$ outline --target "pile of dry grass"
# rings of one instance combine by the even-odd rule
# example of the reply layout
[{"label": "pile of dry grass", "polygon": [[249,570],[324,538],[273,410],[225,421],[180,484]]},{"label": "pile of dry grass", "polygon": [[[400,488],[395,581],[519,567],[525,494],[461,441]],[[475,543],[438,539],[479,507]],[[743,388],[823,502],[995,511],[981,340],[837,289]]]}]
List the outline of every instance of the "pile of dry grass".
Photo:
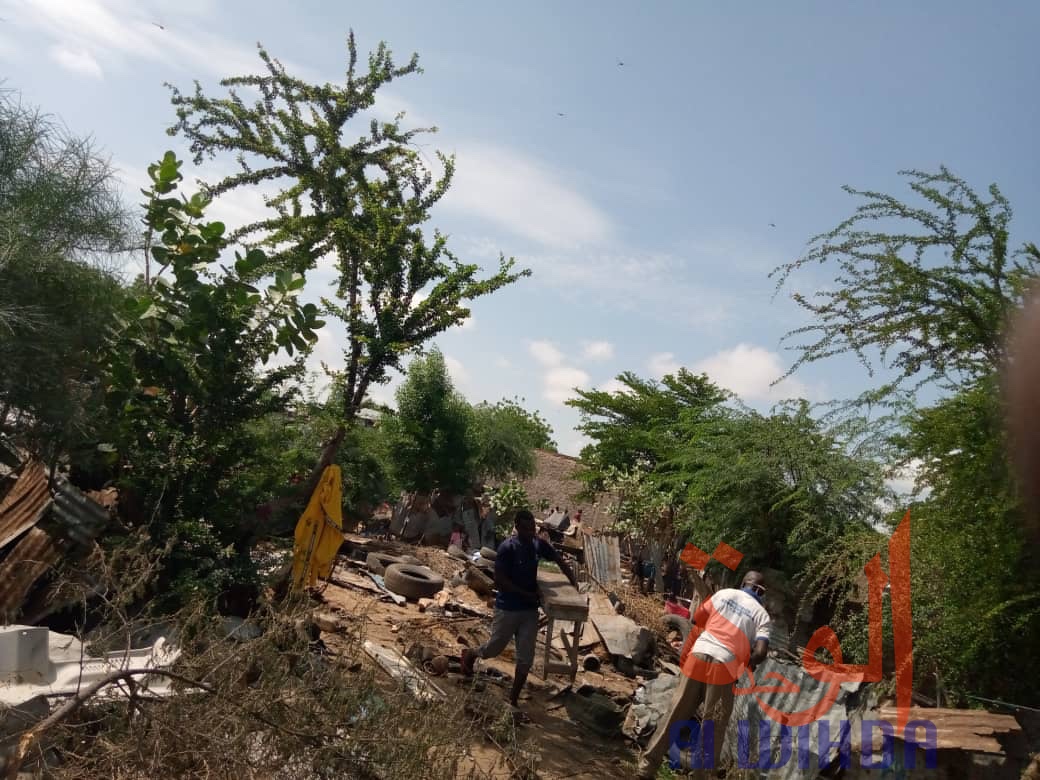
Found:
[{"label": "pile of dry grass", "polygon": [[637,623],[651,630],[662,640],[667,639],[668,629],[662,620],[664,613],[663,598],[659,595],[641,593],[637,587],[625,584],[616,588],[615,592],[624,604],[624,614],[632,619]]},{"label": "pile of dry grass", "polygon": [[[354,620],[338,631],[334,657],[325,647],[311,618],[313,602],[305,598],[262,605],[246,624],[252,631],[229,636],[232,625],[205,604],[164,619],[161,628],[142,618],[128,617],[128,603],[118,595],[140,587],[154,567],[145,559],[104,570],[108,584],[101,588],[108,614],[104,622],[83,639],[96,651],[149,644],[159,633],[166,634],[182,652],[176,663],[164,672],[173,682],[173,692],[159,697],[134,686],[133,678],[113,679],[108,687],[122,687],[124,696],[106,698],[86,690],[23,736],[23,768],[57,778],[139,780],[156,777],[272,779],[311,778],[482,777],[468,757],[473,745],[493,738],[486,724],[474,716],[470,693],[435,702],[421,701],[374,666],[360,648],[367,628],[363,619]],[[506,762],[520,769],[519,748],[503,745]]]}]

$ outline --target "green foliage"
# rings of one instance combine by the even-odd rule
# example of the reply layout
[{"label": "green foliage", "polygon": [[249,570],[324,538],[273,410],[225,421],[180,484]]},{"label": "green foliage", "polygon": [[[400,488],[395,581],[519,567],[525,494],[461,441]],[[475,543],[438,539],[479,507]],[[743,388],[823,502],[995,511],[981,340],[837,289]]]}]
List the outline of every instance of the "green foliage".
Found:
[{"label": "green foliage", "polygon": [[1009,252],[1010,205],[994,184],[989,187],[988,200],[944,167],[934,174],[906,170],[911,190],[924,201],[923,206],[910,205],[888,194],[844,188],[849,193],[864,199],[853,215],[833,230],[815,237],[805,257],[774,270],[783,286],[793,272],[809,265],[837,264],[835,281],[808,297],[796,292],[792,298],[812,316],[812,322],[787,334],[786,341],[809,334],[817,340],[794,347],[801,353],[790,372],[805,364],[845,353],[855,354],[872,372],[877,359],[896,376],[886,387],[890,390],[914,379],[917,385],[932,381],[949,390],[1000,369],[1004,358],[1004,332],[1008,314],[1020,303],[1026,281],[1040,271],[1037,255],[1026,252]]},{"label": "green foliage", "polygon": [[[470,317],[469,301],[495,291],[530,272],[514,272],[514,262],[503,257],[495,274],[481,279],[478,265],[461,263],[448,249],[446,237],[435,231],[431,238],[422,232],[431,208],[446,194],[454,172],[454,159],[438,155],[444,174],[437,179],[413,141],[424,129],[402,130],[399,116],[390,122],[371,121],[367,136],[350,130],[351,122],[373,106],[378,90],[395,79],[419,72],[417,56],[399,67],[384,43],[369,58],[367,70],[359,72],[353,33],[348,38],[349,61],[344,85],[311,85],[287,73],[283,65],[261,48],[266,74],[225,78],[226,98],[208,98],[198,84],[191,96],[171,87],[178,120],[169,132],[187,137],[197,162],[221,152],[235,154],[242,170],[209,187],[213,195],[265,183],[273,183],[280,189],[267,201],[274,214],[239,229],[232,237],[252,240],[270,251],[270,266],[305,273],[322,257],[331,257],[338,272],[335,300],[324,299],[325,312],[344,321],[350,339],[344,350],[346,369],[341,377],[344,421],[352,421],[371,386],[388,380],[388,371],[401,368],[402,360],[438,334]],[[236,90],[243,86],[260,96],[249,106]]]},{"label": "green foliage", "polygon": [[454,388],[442,354],[435,349],[412,361],[405,380],[396,393],[397,411],[382,422],[395,480],[406,490],[425,492],[438,488],[460,492],[472,486],[472,464],[476,450],[472,429],[473,409]]},{"label": "green foliage", "polygon": [[571,404],[582,412],[582,429],[593,440],[583,453],[587,483],[594,489],[605,489],[614,496],[615,529],[637,537],[672,544],[685,538],[709,550],[722,540],[744,552],[746,564],[779,569],[796,578],[819,552],[848,533],[869,529],[883,518],[878,503],[889,495],[884,486],[884,473],[863,422],[848,417],[833,425],[813,417],[807,402],[798,402],[767,416],[725,404],[726,394],[707,379],[682,370],[675,376],[666,376],[660,384],[623,373],[619,378],[627,388],[615,393],[583,390]]},{"label": "green foliage", "polygon": [[486,491],[486,496],[497,517],[496,534],[502,538],[510,535],[516,513],[521,510],[528,510],[532,509],[530,499],[523,485],[519,481],[512,479],[496,488]]},{"label": "green foliage", "polygon": [[111,339],[107,353],[107,402],[112,440],[121,461],[121,484],[139,504],[152,538],[161,543],[172,537],[178,539],[167,565],[168,595],[176,599],[198,590],[217,592],[252,574],[247,555],[252,532],[242,521],[262,499],[249,488],[257,485],[256,470],[265,468],[267,453],[258,449],[254,423],[286,406],[285,382],[300,372],[292,365],[261,374],[257,367],[283,348],[289,352],[317,338],[313,330],[321,326],[315,305],[300,305],[296,297],[302,285],[299,274],[277,273],[263,292],[243,279],[267,261],[261,250],[237,256],[232,270],[217,263],[228,244],[222,223],[204,221],[205,196],[176,197],[181,165],[172,152],[147,170],[154,185],[146,192],[145,223],[156,244],[149,251],[158,268],[141,296],[130,302]]},{"label": "green foliage", "polygon": [[603,488],[618,498],[611,508],[614,515],[613,530],[638,539],[649,540],[674,535],[673,516],[676,502],[672,496],[661,489],[651,472],[637,465],[624,470],[609,466],[603,476]]},{"label": "green foliage", "polygon": [[482,403],[475,406],[473,410],[474,437],[478,446],[473,470],[477,479],[504,480],[512,475],[527,476],[533,474],[535,469],[534,449],[556,450],[555,443],[552,439],[552,429],[537,411],[529,412],[515,400],[503,400],[494,404]]},{"label": "green foliage", "polygon": [[[971,694],[1021,701],[1035,700],[1040,693],[1033,676],[1008,674],[1040,646],[1040,606],[1037,557],[1022,540],[1020,495],[1009,468],[999,379],[1006,358],[1005,329],[1010,316],[1022,300],[1025,281],[1040,270],[1040,256],[1032,245],[1017,253],[1010,251],[1010,205],[994,185],[984,198],[944,168],[936,174],[909,172],[912,190],[925,201],[924,207],[911,206],[887,194],[847,190],[867,199],[852,216],[832,231],[818,237],[806,257],[781,268],[782,278],[810,263],[838,263],[838,277],[811,301],[798,295],[795,299],[814,316],[813,322],[789,335],[814,333],[818,340],[799,347],[801,354],[794,367],[849,351],[873,368],[872,350],[895,377],[882,387],[864,395],[857,403],[906,403],[924,382],[946,390],[945,398],[904,414],[892,444],[904,463],[919,464],[918,497],[912,508],[911,566],[916,684],[927,692],[935,689],[940,676],[948,696],[964,705]],[[848,605],[851,582],[872,552],[870,544],[851,536],[839,540],[809,568],[808,577],[819,583],[821,572],[829,572],[830,592],[838,605]],[[865,647],[865,621],[861,611],[850,607],[840,612],[841,626],[852,635],[851,647]],[[864,229],[877,220],[880,229]]]},{"label": "green foliage", "polygon": [[592,490],[602,489],[611,468],[624,473],[634,467],[651,473],[678,442],[673,428],[681,419],[698,417],[727,398],[727,393],[715,385],[705,375],[694,375],[682,367],[676,374],[666,376],[659,382],[641,379],[631,372],[622,373],[617,378],[625,388],[615,392],[597,390],[577,391],[577,397],[566,402],[580,412],[582,422],[577,428],[594,441],[581,454],[586,467],[583,477]]},{"label": "green foliage", "polygon": [[912,416],[902,443],[908,455],[923,463],[919,480],[932,491],[914,510],[912,580],[914,589],[915,663],[918,674],[927,679],[939,672],[955,694],[969,692],[1017,701],[1037,701],[1040,687],[1033,675],[1021,680],[1007,673],[1024,654],[1040,646],[1040,572],[1022,534],[1020,497],[1008,464],[1003,412],[996,378],[990,377]]},{"label": "green foliage", "polygon": [[108,163],[100,157],[89,140],[77,139],[51,119],[22,104],[12,92],[0,91],[0,366],[0,426],[23,446],[49,462],[92,438],[99,392],[97,353],[123,294],[119,281],[100,266],[100,261],[129,245],[128,220]]},{"label": "green foliage", "polygon": [[790,577],[797,577],[820,552],[851,529],[870,528],[882,520],[880,501],[888,497],[882,467],[874,459],[848,454],[847,442],[811,416],[808,404],[803,401],[771,415],[724,408],[680,426],[679,434],[686,443],[667,464],[667,482],[674,485],[684,508],[679,523],[682,530],[706,546],[725,541],[743,552],[747,566],[762,565],[782,570]]},{"label": "green foliage", "polygon": [[112,176],[111,166],[98,152],[90,139],[75,137],[53,119],[24,104],[9,90],[0,90],[0,243],[3,263],[17,256],[85,260],[99,255],[104,256],[127,248],[131,231],[127,214]]}]

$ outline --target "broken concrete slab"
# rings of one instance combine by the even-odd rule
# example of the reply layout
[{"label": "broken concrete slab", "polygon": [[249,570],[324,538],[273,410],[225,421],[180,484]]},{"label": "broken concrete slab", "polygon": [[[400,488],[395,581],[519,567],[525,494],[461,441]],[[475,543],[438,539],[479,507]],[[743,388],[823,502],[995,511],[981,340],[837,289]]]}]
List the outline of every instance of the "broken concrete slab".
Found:
[{"label": "broken concrete slab", "polygon": [[653,733],[658,723],[669,711],[674,694],[680,680],[677,675],[661,675],[655,679],[647,681],[637,688],[632,704],[628,711],[623,727],[623,733],[628,737],[638,742],[645,742]]},{"label": "broken concrete slab", "polygon": [[654,641],[652,632],[629,618],[617,614],[606,596],[596,593],[590,597],[590,616],[595,630],[612,656],[628,660],[636,667],[647,666],[652,654]]}]

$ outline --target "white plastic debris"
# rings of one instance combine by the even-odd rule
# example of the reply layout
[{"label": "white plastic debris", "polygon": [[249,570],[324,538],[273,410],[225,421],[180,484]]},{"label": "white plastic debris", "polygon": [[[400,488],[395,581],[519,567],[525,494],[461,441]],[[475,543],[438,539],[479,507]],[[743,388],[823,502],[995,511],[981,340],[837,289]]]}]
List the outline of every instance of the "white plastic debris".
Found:
[{"label": "white plastic debris", "polygon": [[[179,650],[169,645],[164,638],[159,638],[151,647],[108,653],[102,656],[90,656],[81,642],[73,636],[51,632],[45,627],[13,625],[0,628],[0,702],[16,707],[38,695],[59,696],[74,694],[116,671],[127,669],[162,668],[170,666],[180,654]],[[162,695],[169,691],[169,679],[159,676],[135,676],[135,685],[151,694]],[[120,686],[113,685],[99,691],[98,696],[123,696]]]}]

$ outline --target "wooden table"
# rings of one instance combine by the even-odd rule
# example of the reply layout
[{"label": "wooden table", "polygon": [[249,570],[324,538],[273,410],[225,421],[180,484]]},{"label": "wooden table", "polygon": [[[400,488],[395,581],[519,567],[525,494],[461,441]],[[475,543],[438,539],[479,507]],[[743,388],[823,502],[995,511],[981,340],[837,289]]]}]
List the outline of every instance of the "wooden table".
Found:
[{"label": "wooden table", "polygon": [[[542,597],[542,609],[548,618],[542,676],[546,678],[550,673],[569,674],[572,683],[577,674],[579,645],[584,626],[589,614],[588,596],[580,595],[561,572],[539,568],[538,573],[538,587]],[[573,622],[574,627],[570,637],[561,629],[560,636],[568,656],[568,663],[551,662],[550,656],[555,620],[568,621]]]}]

